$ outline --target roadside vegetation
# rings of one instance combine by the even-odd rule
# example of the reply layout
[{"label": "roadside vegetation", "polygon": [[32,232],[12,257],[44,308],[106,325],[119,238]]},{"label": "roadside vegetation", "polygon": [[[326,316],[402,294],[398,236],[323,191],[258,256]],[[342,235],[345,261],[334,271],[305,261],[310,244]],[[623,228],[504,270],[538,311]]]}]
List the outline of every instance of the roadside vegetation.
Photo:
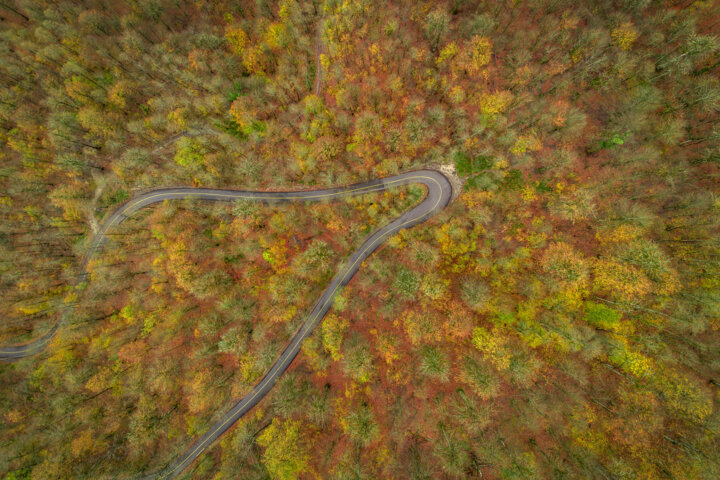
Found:
[{"label": "roadside vegetation", "polygon": [[269,207],[242,201],[228,206],[175,201],[145,210],[113,231],[101,255],[89,265],[89,283],[79,299],[70,290],[95,226],[118,205],[145,188],[180,185],[256,189],[307,188],[354,182],[427,166],[452,163],[465,184],[457,199],[439,217],[393,237],[364,264],[273,392],[182,474],[187,478],[465,479],[715,479],[720,477],[720,279],[719,121],[720,99],[720,5],[717,1],[651,2],[645,0],[497,2],[462,0],[444,2],[294,1],[130,1],[13,1],[0,3],[0,312],[0,344],[35,339],[50,328],[66,304],[76,304],[75,312],[45,353],[0,368],[0,477],[7,480],[130,476],[160,468],[177,455],[270,367],[345,257],[370,233],[421,199],[423,190],[415,187],[328,204]]}]

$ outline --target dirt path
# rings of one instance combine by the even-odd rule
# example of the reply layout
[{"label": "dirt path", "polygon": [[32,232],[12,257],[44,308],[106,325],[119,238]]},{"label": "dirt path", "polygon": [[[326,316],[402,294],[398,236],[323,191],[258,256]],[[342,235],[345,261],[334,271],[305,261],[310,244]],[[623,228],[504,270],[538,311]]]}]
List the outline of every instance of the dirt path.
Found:
[{"label": "dirt path", "polygon": [[90,202],[90,207],[88,213],[88,222],[94,235],[97,235],[99,229],[99,225],[95,216],[95,212],[97,204],[105,189],[106,183],[102,176],[94,170],[90,171],[96,186],[93,197]]},{"label": "dirt path", "polygon": [[322,67],[320,57],[323,52],[324,54],[324,46],[322,40],[322,34],[324,27],[324,19],[321,19],[318,24],[317,28],[315,48],[315,54],[316,72],[314,86],[314,94],[319,97],[321,93],[322,83]]}]

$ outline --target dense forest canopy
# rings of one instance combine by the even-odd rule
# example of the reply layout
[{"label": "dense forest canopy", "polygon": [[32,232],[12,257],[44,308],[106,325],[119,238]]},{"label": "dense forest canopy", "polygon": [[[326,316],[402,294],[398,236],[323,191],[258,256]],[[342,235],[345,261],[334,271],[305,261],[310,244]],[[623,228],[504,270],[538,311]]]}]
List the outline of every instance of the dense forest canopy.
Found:
[{"label": "dense forest canopy", "polygon": [[453,203],[438,217],[393,237],[365,263],[271,393],[181,475],[201,479],[646,479],[720,479],[720,4],[717,0],[455,0],[374,2],[369,0],[129,0],[2,0],[0,12],[0,344],[24,343],[47,332],[69,304],[74,312],[45,351],[20,362],[0,364],[0,479],[130,478],[156,472],[177,457],[268,370],[343,261],[366,236],[420,201],[425,190],[414,186],[328,204],[269,206],[246,202],[223,205],[173,201],[141,211],[113,230],[80,289],[72,288],[94,233],[115,207],[148,188],[177,185],[268,190],[327,187],[450,163],[462,180]]}]

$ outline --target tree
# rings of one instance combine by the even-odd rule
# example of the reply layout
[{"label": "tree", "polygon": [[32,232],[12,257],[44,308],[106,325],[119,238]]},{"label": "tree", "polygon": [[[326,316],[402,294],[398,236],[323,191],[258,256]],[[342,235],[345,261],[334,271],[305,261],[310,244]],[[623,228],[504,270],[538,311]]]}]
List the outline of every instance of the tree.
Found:
[{"label": "tree", "polygon": [[550,206],[550,211],[564,219],[569,221],[574,224],[587,219],[591,218],[595,215],[596,205],[593,193],[588,188],[582,188],[559,196]]},{"label": "tree", "polygon": [[474,276],[463,281],[460,288],[461,296],[462,300],[471,308],[476,312],[480,312],[484,311],[490,298],[490,290],[486,283]]},{"label": "tree", "polygon": [[458,420],[466,432],[477,434],[483,430],[490,423],[493,416],[492,406],[479,404],[474,396],[466,394],[463,389],[458,389],[456,397],[453,399],[452,412],[453,418]]},{"label": "tree", "polygon": [[462,361],[461,373],[460,378],[479,396],[484,399],[490,399],[495,397],[499,394],[500,382],[497,375],[481,359],[470,356],[466,356]]},{"label": "tree", "polygon": [[350,436],[351,440],[360,446],[366,447],[372,443],[376,438],[379,432],[378,426],[371,408],[364,403],[348,414],[346,418],[342,421],[344,431]]},{"label": "tree", "polygon": [[490,62],[492,54],[492,42],[488,38],[478,35],[474,35],[467,44],[463,47],[457,60],[458,66],[462,68],[472,75],[476,75],[480,73],[481,69]]},{"label": "tree", "polygon": [[668,407],[677,412],[683,417],[696,422],[702,422],[713,412],[713,406],[712,395],[707,386],[700,384],[696,379],[691,376],[675,370],[668,369],[660,373],[656,379],[658,387]]},{"label": "tree", "polygon": [[344,334],[349,326],[349,322],[345,319],[332,314],[328,314],[322,322],[321,330],[322,334],[322,341],[324,348],[331,356],[334,361],[338,361],[341,357],[341,349],[344,338]]},{"label": "tree", "polygon": [[122,179],[131,180],[136,177],[139,173],[146,169],[149,163],[150,158],[149,153],[147,150],[140,148],[130,148],[122,154],[121,158],[112,164],[113,169]]},{"label": "tree", "polygon": [[449,281],[442,278],[435,274],[427,274],[422,280],[420,288],[421,292],[430,299],[437,302],[447,296]]},{"label": "tree", "polygon": [[603,294],[608,294],[613,298],[625,301],[632,301],[642,298],[650,292],[652,287],[651,283],[639,269],[631,265],[626,265],[613,260],[598,259],[593,264],[593,289]]},{"label": "tree", "polygon": [[345,372],[353,379],[361,383],[367,383],[372,379],[375,373],[375,369],[372,352],[366,342],[358,336],[354,336],[348,343],[348,347],[343,357]]},{"label": "tree", "polygon": [[476,327],[473,331],[472,338],[472,342],[475,347],[484,354],[487,359],[497,368],[502,371],[506,370],[510,367],[512,354],[506,338],[500,334],[498,327],[491,332],[482,327]]},{"label": "tree", "polygon": [[295,375],[289,374],[282,377],[278,383],[276,390],[273,394],[272,401],[273,406],[276,412],[283,417],[288,418],[299,411],[304,410],[305,406],[304,401],[309,392],[309,383]]},{"label": "tree", "polygon": [[420,365],[419,369],[421,373],[431,378],[438,380],[445,383],[449,378],[450,366],[449,360],[444,352],[443,352],[436,347],[426,346],[420,350]]},{"label": "tree", "polygon": [[611,35],[614,41],[621,50],[629,50],[638,36],[638,33],[631,22],[625,22],[613,29]]},{"label": "tree", "polygon": [[424,31],[427,39],[430,44],[432,52],[436,51],[440,41],[447,33],[449,28],[450,18],[449,14],[442,9],[438,8],[428,13],[425,19]]},{"label": "tree", "polygon": [[184,137],[177,142],[176,149],[176,153],[174,158],[176,163],[181,166],[191,170],[197,170],[203,165],[207,151],[200,141],[194,138]]},{"label": "tree", "polygon": [[551,280],[551,288],[574,295],[581,295],[589,285],[590,276],[588,263],[579,252],[575,251],[571,246],[563,242],[556,242],[547,249],[542,259],[542,265],[544,270],[549,276]]},{"label": "tree", "polygon": [[430,312],[407,311],[403,316],[403,325],[409,339],[413,345],[417,345],[428,342],[441,340],[442,336],[437,324],[437,321]]},{"label": "tree", "polygon": [[405,267],[401,267],[398,271],[395,277],[394,284],[395,288],[399,291],[401,295],[407,298],[412,298],[420,285],[420,280],[414,273]]},{"label": "tree", "polygon": [[462,478],[466,471],[470,462],[469,445],[465,442],[458,438],[457,434],[446,427],[443,423],[438,423],[439,436],[434,445],[434,453],[439,459],[443,470],[452,477],[458,478]]},{"label": "tree", "polygon": [[615,330],[622,316],[622,314],[604,305],[591,302],[586,302],[584,306],[585,308],[585,321],[598,328],[606,330]]},{"label": "tree", "polygon": [[237,355],[240,355],[246,351],[247,343],[246,333],[239,328],[231,328],[223,335],[218,345],[218,351],[225,353],[229,353]]},{"label": "tree", "polygon": [[307,470],[310,457],[310,451],[311,445],[305,432],[306,427],[301,421],[293,420],[282,421],[275,417],[270,425],[257,438],[258,445],[265,448],[261,458],[271,478],[275,480],[294,480]]},{"label": "tree", "polygon": [[497,115],[506,111],[513,99],[512,93],[508,91],[500,91],[493,93],[484,93],[480,98],[479,106],[482,112],[483,113],[490,116]]}]

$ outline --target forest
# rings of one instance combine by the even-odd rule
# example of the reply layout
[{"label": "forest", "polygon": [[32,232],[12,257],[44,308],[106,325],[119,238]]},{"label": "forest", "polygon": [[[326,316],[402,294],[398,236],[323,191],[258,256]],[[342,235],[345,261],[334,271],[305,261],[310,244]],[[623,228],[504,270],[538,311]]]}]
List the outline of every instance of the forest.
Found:
[{"label": "forest", "polygon": [[321,188],[360,182],[420,169],[455,170],[453,202],[436,217],[393,236],[366,260],[271,392],[177,476],[184,479],[482,480],[717,480],[720,469],[720,0],[127,0],[0,0],[0,346],[17,345],[40,338],[72,307],[47,349],[17,362],[0,362],[0,480],[155,478],[258,382],[282,352],[342,264],[365,238],[420,202],[427,192],[415,185],[328,202],[279,205],[170,201],[141,210],[107,233],[107,242],[87,266],[87,280],[74,287],[95,233],[121,204],[153,188],[182,186],[271,191]]}]

